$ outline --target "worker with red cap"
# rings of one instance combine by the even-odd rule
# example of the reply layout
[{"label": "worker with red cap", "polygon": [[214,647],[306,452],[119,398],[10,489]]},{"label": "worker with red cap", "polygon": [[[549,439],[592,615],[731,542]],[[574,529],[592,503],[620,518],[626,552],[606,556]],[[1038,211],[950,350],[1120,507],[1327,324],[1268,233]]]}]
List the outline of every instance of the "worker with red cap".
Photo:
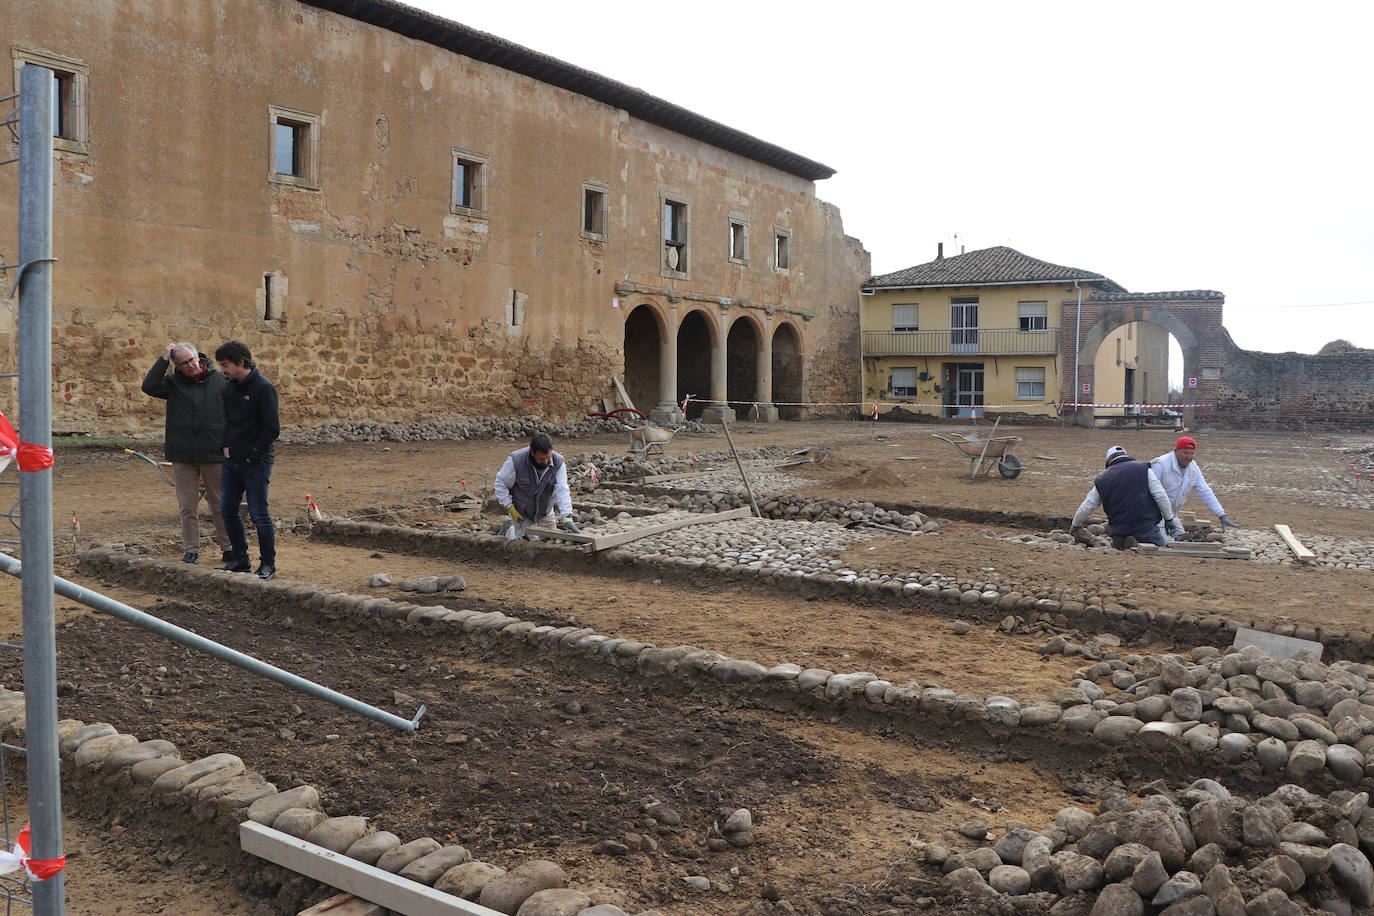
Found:
[{"label": "worker with red cap", "polygon": [[1230,519],[1205,479],[1200,467],[1195,460],[1197,441],[1189,436],[1182,436],[1176,440],[1174,449],[1150,461],[1151,467],[1167,493],[1174,513],[1178,513],[1191,494],[1196,493],[1207,509],[1218,517],[1221,527],[1242,527]]}]

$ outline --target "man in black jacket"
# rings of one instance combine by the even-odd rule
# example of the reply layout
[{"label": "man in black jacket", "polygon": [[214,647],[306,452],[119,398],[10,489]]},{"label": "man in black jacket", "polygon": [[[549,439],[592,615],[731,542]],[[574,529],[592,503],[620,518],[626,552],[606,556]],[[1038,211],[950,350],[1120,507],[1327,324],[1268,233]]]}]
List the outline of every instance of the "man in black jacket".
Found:
[{"label": "man in black jacket", "polygon": [[223,458],[220,441],[224,427],[223,396],[226,379],[191,343],[168,344],[142,382],[142,390],[150,396],[167,401],[164,444],[165,458],[171,462],[178,501],[185,563],[197,563],[199,555],[200,535],[198,512],[202,487],[212,516],[215,542],[222,549],[222,562],[229,562],[232,556],[220,504],[220,486]]},{"label": "man in black jacket", "polygon": [[280,432],[277,392],[274,386],[256,370],[248,346],[236,340],[224,343],[216,350],[215,359],[228,381],[223,396],[225,423],[221,444],[224,460],[221,484],[222,511],[232,545],[233,557],[224,568],[236,572],[250,572],[247,537],[239,512],[239,504],[246,492],[250,515],[257,531],[261,561],[256,573],[260,579],[269,579],[276,575],[275,533],[268,506],[268,490],[274,459],[274,443]]}]

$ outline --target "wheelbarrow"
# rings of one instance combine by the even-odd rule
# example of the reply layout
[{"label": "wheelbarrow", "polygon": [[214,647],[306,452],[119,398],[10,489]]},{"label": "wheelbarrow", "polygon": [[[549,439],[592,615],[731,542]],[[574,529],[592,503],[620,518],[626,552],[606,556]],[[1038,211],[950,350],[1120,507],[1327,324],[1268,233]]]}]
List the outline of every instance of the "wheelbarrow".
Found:
[{"label": "wheelbarrow", "polygon": [[946,436],[932,434],[934,438],[948,443],[970,460],[970,471],[968,476],[973,479],[990,477],[995,468],[1004,479],[1016,479],[1023,470],[1022,462],[1013,454],[1014,448],[1022,441],[1022,437],[999,437],[995,435],[996,424],[989,437],[967,436],[955,433]]}]

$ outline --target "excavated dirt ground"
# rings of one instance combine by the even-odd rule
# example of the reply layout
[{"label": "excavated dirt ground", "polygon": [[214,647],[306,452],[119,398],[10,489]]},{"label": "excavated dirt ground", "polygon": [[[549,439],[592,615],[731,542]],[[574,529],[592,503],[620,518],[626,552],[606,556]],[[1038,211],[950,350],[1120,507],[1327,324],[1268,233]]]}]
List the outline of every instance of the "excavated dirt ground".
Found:
[{"label": "excavated dirt ground", "polygon": [[[941,886],[906,857],[908,839],[948,836],[947,828],[1000,803],[1010,816],[1036,825],[1093,785],[1026,766],[769,714],[723,710],[628,683],[585,680],[446,657],[421,635],[261,619],[228,609],[162,602],[158,614],[398,711],[392,689],[433,705],[429,726],[416,737],[398,737],[267,685],[59,601],[61,666],[73,689],[62,700],[64,715],[110,721],[143,737],[167,737],[194,752],[233,751],[273,779],[319,783],[331,813],[363,813],[401,834],[455,835],[498,860],[526,853],[558,858],[582,887],[604,883],[671,914],[741,912],[769,884],[802,912],[866,914],[898,909]],[[487,601],[662,644],[689,643],[770,664],[786,661],[1036,700],[1063,686],[1074,661],[1037,656],[1032,641],[980,629],[954,637],[946,619],[828,601],[743,593],[722,584],[689,588],[480,563],[453,564],[308,542],[287,526],[279,551],[282,576],[360,591],[374,571],[402,578],[457,572],[468,578],[467,601]],[[963,576],[1078,588],[1161,611],[1216,612],[1361,631],[1374,605],[1369,573],[1037,549],[980,536],[985,526],[957,522],[938,536],[873,539],[845,555],[854,568],[902,566]],[[965,481],[966,463],[926,425],[812,422],[735,429],[740,447],[824,445],[835,458],[826,465],[789,471],[816,480],[804,494],[966,508],[1072,514],[1111,444],[1149,458],[1170,448],[1172,433],[1034,427],[998,431],[1026,437],[1018,451],[1028,468],[1018,480]],[[1221,432],[1200,434],[1199,460],[1230,515],[1250,527],[1286,523],[1298,534],[1368,537],[1374,482],[1355,478],[1333,446],[1369,443],[1356,437]],[[486,485],[502,457],[521,442],[363,443],[280,449],[272,503],[277,515],[302,520],[306,492],[329,514],[357,518]],[[112,451],[59,451],[55,474],[59,573],[69,573],[74,552],[92,543],[139,544],[168,559],[179,556],[174,495],[150,467]],[[647,794],[678,806],[690,831],[664,840],[660,856],[614,859],[589,852],[597,841],[625,832]],[[748,850],[712,856],[698,842],[719,808],[745,804],[763,817],[763,843]],[[186,897],[140,898],[141,887],[100,884],[103,912],[208,914],[233,910],[211,898],[202,909]],[[92,844],[83,868],[114,875],[143,861],[133,832]],[[0,632],[19,632],[18,582],[0,581]],[[689,897],[678,877],[696,871],[734,886],[732,893]],[[196,886],[215,877],[189,854],[166,878]],[[558,443],[564,453],[624,449],[620,436]],[[671,455],[721,448],[721,436],[675,438]],[[21,686],[17,656],[0,656],[5,686]],[[103,588],[129,603],[150,608],[155,597]],[[112,825],[78,824],[93,837]],[[572,699],[584,710],[570,715],[560,707]]]}]

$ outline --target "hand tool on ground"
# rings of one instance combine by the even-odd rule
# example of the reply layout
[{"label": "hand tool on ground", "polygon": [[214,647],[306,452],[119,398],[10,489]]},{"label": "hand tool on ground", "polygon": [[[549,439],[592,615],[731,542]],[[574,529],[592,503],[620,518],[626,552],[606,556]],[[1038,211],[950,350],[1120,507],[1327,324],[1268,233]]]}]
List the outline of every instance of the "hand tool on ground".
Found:
[{"label": "hand tool on ground", "polygon": [[156,468],[166,483],[175,489],[175,483],[162,468],[171,466],[171,462],[159,462],[140,452],[127,448],[122,451],[127,455],[141,459]]}]

